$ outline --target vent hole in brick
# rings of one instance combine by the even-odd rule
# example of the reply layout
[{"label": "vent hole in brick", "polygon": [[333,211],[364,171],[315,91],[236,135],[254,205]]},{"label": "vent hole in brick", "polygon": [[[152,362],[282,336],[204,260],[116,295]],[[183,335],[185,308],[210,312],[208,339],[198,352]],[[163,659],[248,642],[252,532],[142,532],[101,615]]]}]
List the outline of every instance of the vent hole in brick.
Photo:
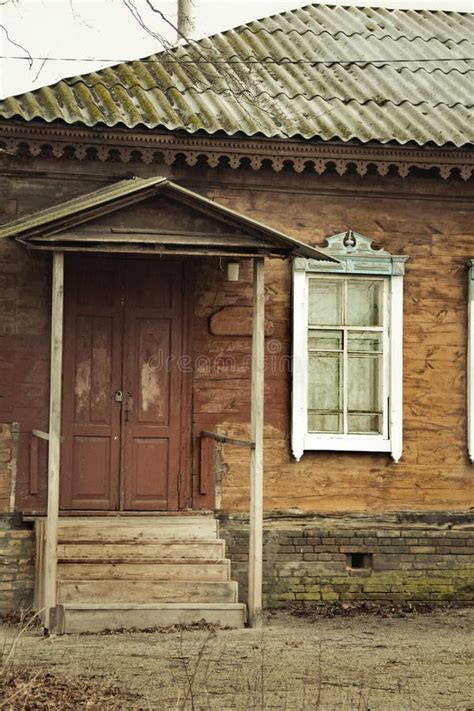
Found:
[{"label": "vent hole in brick", "polygon": [[355,570],[364,569],[372,569],[372,562],[373,554],[369,553],[354,552],[347,555],[347,561],[348,567]]}]

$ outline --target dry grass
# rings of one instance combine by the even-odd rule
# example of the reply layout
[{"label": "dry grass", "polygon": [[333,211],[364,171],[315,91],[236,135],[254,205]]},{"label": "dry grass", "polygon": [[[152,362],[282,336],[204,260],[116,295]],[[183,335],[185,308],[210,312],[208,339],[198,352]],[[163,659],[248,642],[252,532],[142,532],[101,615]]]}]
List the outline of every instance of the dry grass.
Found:
[{"label": "dry grass", "polygon": [[8,625],[17,627],[17,632],[10,642],[4,641],[0,657],[0,708],[4,711],[36,710],[97,709],[109,711],[123,707],[117,698],[119,694],[118,690],[109,688],[99,688],[86,683],[71,680],[51,673],[27,668],[16,663],[16,651],[24,635],[39,623],[38,614],[26,611],[2,618]]},{"label": "dry grass", "polygon": [[0,707],[5,711],[34,710],[85,709],[100,709],[106,711],[122,708],[123,704],[118,698],[119,692],[112,689],[100,689],[84,683],[79,683],[48,673],[42,673],[25,670],[19,671],[13,667],[6,673],[0,672]]},{"label": "dry grass", "polygon": [[32,620],[17,626],[12,623],[4,631],[5,642],[0,669],[0,709],[19,709],[156,709],[167,711],[263,711],[270,709],[293,711],[337,709],[344,711],[420,711],[464,711],[471,710],[474,687],[469,671],[474,660],[468,630],[472,628],[474,611],[469,609],[431,609],[415,606],[394,606],[380,610],[331,605],[324,609],[267,616],[264,631],[226,630],[204,624],[176,626],[143,632],[126,632],[97,635],[74,635],[45,639]]}]

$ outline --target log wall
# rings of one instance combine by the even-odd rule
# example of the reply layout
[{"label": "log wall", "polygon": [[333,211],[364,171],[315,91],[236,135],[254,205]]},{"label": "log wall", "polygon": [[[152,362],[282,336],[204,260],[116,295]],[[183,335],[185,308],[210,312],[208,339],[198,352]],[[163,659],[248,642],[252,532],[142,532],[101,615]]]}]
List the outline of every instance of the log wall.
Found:
[{"label": "log wall", "polygon": [[[134,165],[139,175],[164,174],[232,208],[315,245],[322,245],[326,236],[351,228],[366,235],[391,252],[410,256],[405,277],[404,400],[404,455],[397,465],[385,454],[306,453],[298,464],[292,459],[289,446],[290,418],[289,342],[291,318],[291,282],[289,265],[274,259],[266,268],[266,304],[273,335],[266,337],[265,461],[265,510],[287,512],[331,512],[425,510],[467,510],[474,505],[473,470],[466,451],[466,411],[467,259],[474,257],[474,184],[427,175],[402,179],[303,173],[220,169]],[[24,511],[42,510],[45,500],[45,454],[40,443],[38,493],[32,493],[30,465],[30,429],[47,429],[51,256],[30,252],[6,240],[0,243],[1,276],[0,313],[0,423],[20,422],[17,476],[17,508]],[[197,443],[201,429],[214,430],[243,439],[249,437],[250,335],[211,335],[209,318],[224,307],[251,305],[250,266],[244,263],[239,283],[228,283],[217,261],[200,260],[195,265],[194,346],[194,506],[214,507],[214,490],[200,495]],[[5,164],[0,183],[0,219],[4,220],[93,190],[124,176],[122,165],[42,159],[35,161],[9,158]],[[220,444],[216,468],[222,483],[222,509],[227,512],[248,511],[248,456],[247,451]]]}]

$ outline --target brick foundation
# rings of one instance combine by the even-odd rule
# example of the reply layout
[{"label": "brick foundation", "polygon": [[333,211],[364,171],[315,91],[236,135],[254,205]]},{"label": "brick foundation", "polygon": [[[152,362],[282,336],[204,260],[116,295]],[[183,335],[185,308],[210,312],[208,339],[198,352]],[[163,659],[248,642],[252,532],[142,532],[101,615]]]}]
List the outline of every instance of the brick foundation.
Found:
[{"label": "brick foundation", "polygon": [[18,516],[4,515],[0,517],[0,612],[5,612],[16,609],[25,609],[31,606],[33,601],[35,553],[34,532],[27,524],[21,524]]},{"label": "brick foundation", "polygon": [[[470,513],[431,513],[423,514],[401,513],[385,515],[309,516],[295,518],[275,515],[265,519],[264,542],[264,603],[266,607],[282,607],[294,604],[338,600],[419,601],[474,601],[474,515]],[[247,588],[248,522],[241,517],[222,517],[220,531],[227,544],[227,556],[232,560],[232,578],[238,580],[241,599],[245,601]]]},{"label": "brick foundation", "polygon": [[[336,600],[421,601],[445,601],[474,602],[474,514],[401,513],[381,516],[317,516],[293,517],[273,515],[266,518],[264,536],[264,603],[266,607],[283,607],[293,604],[306,604]],[[4,515],[0,519],[0,612],[29,607],[32,603],[34,583],[34,533],[29,524],[21,524],[18,516]],[[226,540],[228,557],[232,560],[232,578],[238,581],[241,600],[246,602],[248,566],[248,522],[242,517],[222,517],[220,524],[221,537]]]},{"label": "brick foundation", "polygon": [[7,423],[0,423],[0,612],[7,612],[15,609],[28,608],[33,603],[35,553],[34,536],[31,525],[22,524],[19,516],[10,513],[11,499],[16,457],[17,432],[14,425]]},{"label": "brick foundation", "polygon": [[12,436],[11,425],[7,424],[0,424],[0,512],[8,512],[10,507],[12,463]]}]

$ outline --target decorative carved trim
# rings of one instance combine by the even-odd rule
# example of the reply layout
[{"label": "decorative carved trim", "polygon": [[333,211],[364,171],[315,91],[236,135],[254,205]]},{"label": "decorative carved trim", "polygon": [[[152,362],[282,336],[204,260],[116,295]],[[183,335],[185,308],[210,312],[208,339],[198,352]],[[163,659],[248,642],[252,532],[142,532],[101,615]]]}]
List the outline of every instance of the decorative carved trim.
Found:
[{"label": "decorative carved trim", "polygon": [[319,251],[339,260],[339,263],[313,260],[314,259],[297,258],[294,262],[294,271],[328,272],[360,274],[374,274],[398,276],[403,276],[405,272],[405,262],[409,260],[407,256],[398,255],[394,256],[382,248],[378,249],[373,248],[373,240],[349,229],[347,232],[337,234],[327,238],[327,247],[318,247]]},{"label": "decorative carved trim", "polygon": [[93,159],[103,162],[112,161],[173,164],[179,156],[183,156],[188,166],[194,166],[202,158],[210,168],[227,163],[233,170],[248,161],[255,171],[268,163],[278,173],[287,163],[299,174],[308,168],[322,175],[329,167],[333,167],[341,176],[353,165],[360,176],[364,176],[372,165],[380,176],[385,176],[393,166],[401,177],[406,177],[412,168],[437,169],[443,180],[451,177],[456,170],[463,180],[468,180],[474,172],[474,151],[454,148],[428,148],[371,144],[360,145],[326,142],[314,143],[310,141],[188,135],[173,133],[159,133],[131,130],[90,129],[59,125],[46,125],[32,122],[23,124],[13,123],[0,123],[0,153],[14,155],[26,151],[29,156],[36,157],[46,154],[54,157],[80,160]]}]

